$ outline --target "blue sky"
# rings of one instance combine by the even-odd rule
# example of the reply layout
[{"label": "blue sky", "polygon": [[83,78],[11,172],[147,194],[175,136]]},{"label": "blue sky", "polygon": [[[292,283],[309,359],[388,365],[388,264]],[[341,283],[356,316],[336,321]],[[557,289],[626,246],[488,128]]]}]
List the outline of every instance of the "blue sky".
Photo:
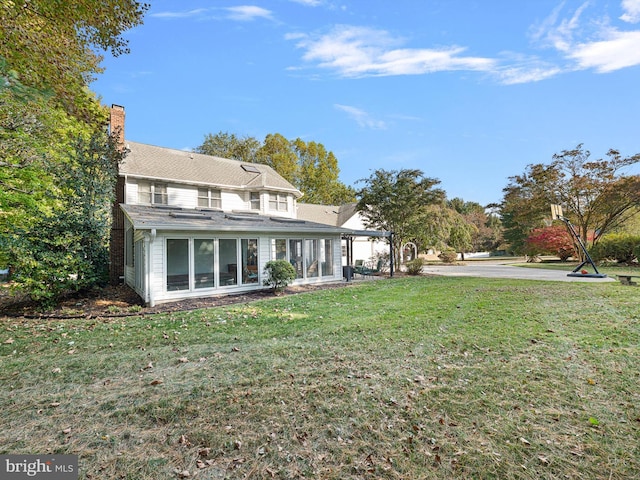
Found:
[{"label": "blue sky", "polygon": [[321,143],[338,157],[341,182],[356,187],[376,169],[420,169],[427,176],[439,179],[448,196],[486,204],[500,201],[509,177],[523,173],[528,164],[550,162],[553,155],[582,143],[597,159],[613,147],[626,156],[640,153],[640,0],[346,0],[184,1],[152,0],[143,25],[125,33],[132,53],[115,58],[107,56],[102,64],[106,69],[91,86],[105,104],[122,104],[126,110],[126,136],[128,140],[179,149],[199,147],[207,133],[227,132],[262,140],[269,133]]}]

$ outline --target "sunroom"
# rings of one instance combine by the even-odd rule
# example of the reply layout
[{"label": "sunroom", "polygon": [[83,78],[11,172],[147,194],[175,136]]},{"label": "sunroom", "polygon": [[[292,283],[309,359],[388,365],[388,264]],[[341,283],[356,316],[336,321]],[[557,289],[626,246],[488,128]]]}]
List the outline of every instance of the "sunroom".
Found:
[{"label": "sunroom", "polygon": [[297,274],[294,284],[309,284],[341,281],[343,275],[341,261],[341,236],[346,233],[345,229],[297,219],[264,216],[245,212],[226,212],[204,209],[187,209],[175,207],[122,204],[121,208],[125,216],[125,283],[133,288],[148,305],[188,298],[235,293],[263,289],[264,267],[269,260],[285,259],[293,265]]}]

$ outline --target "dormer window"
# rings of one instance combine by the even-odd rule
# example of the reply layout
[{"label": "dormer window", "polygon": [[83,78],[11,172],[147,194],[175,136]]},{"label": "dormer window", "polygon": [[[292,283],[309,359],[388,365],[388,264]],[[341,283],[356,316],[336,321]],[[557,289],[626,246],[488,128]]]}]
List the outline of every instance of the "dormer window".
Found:
[{"label": "dormer window", "polygon": [[259,192],[250,192],[250,209],[253,210],[260,210],[260,196]]},{"label": "dormer window", "polygon": [[221,191],[217,189],[203,188],[198,188],[198,207],[211,208],[222,208],[221,195]]}]

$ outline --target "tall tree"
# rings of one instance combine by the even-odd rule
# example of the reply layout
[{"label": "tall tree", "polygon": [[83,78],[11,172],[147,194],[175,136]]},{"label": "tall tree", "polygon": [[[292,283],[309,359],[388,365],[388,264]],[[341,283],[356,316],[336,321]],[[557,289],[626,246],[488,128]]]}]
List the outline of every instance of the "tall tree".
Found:
[{"label": "tall tree", "polygon": [[291,142],[279,133],[267,135],[262,146],[258,152],[258,163],[265,164],[272,168],[288,181],[293,184],[297,183],[296,178],[298,170],[298,158],[295,151],[291,147]]},{"label": "tall tree", "polygon": [[565,214],[576,227],[577,231],[586,246],[590,238],[593,245],[601,236],[622,223],[635,212],[634,207],[640,206],[640,175],[623,175],[621,170],[640,161],[640,154],[623,158],[617,150],[612,149],[607,152],[607,159],[590,160],[590,153],[580,144],[574,149],[555,154],[551,163],[529,165],[526,172],[522,175],[510,178],[510,184],[503,190],[504,196],[502,204],[503,222],[506,228],[505,235],[518,248],[523,248],[529,232],[544,225],[543,220],[549,217],[550,204],[558,204],[562,206]]},{"label": "tall tree", "polygon": [[232,133],[224,132],[219,132],[215,135],[209,134],[205,135],[205,139],[202,145],[201,145],[194,150],[198,153],[252,163],[256,163],[259,150],[261,146],[259,141],[252,136],[239,137]]},{"label": "tall tree", "polygon": [[57,187],[48,193],[52,196],[48,209],[33,217],[29,221],[11,225],[4,233],[2,246],[9,263],[15,271],[13,287],[30,295],[35,300],[47,304],[66,292],[88,288],[106,281],[108,269],[109,230],[111,223],[111,210],[118,167],[123,155],[117,147],[116,139],[103,132],[81,134],[58,150],[57,162],[49,162],[44,170]]},{"label": "tall tree", "polygon": [[471,244],[468,248],[472,251],[478,252],[483,251],[491,251],[497,249],[501,240],[501,224],[497,216],[487,214],[486,208],[476,202],[466,202],[462,199],[457,197],[447,201],[448,205],[462,216],[467,223],[476,227],[469,230],[471,234]]},{"label": "tall tree", "polygon": [[302,201],[306,203],[327,204],[337,204],[346,202],[345,195],[348,191],[339,180],[339,173],[338,162],[333,152],[327,151],[321,143],[311,142],[305,142],[299,138],[292,142],[293,148],[297,155],[299,168],[296,176],[297,180],[296,185],[304,194]]},{"label": "tall tree", "polygon": [[364,227],[394,232],[393,247],[398,262],[402,244],[421,238],[423,242],[431,240],[425,239],[424,220],[430,216],[430,209],[443,204],[445,197],[444,191],[434,187],[441,182],[437,179],[425,177],[423,172],[417,169],[409,169],[389,171],[378,169],[368,178],[358,180],[366,185],[357,192],[358,201],[357,208],[363,217]]},{"label": "tall tree", "polygon": [[339,181],[339,171],[337,158],[320,143],[304,141],[298,138],[292,142],[280,134],[268,134],[262,144],[253,137],[238,137],[234,134],[220,132],[214,135],[206,134],[203,144],[195,149],[198,153],[269,165],[304,194],[300,201],[306,203],[341,204],[355,201],[355,190]]},{"label": "tall tree", "polygon": [[121,37],[123,32],[142,23],[142,18],[149,5],[132,0],[78,0],[74,1],[46,0],[3,0],[0,5],[0,85],[14,88],[17,77],[22,85],[42,91],[51,91],[56,100],[69,112],[86,120],[92,120],[86,105],[95,101],[86,93],[86,87],[94,75],[101,72],[100,62],[102,58],[97,51],[108,51],[115,56],[128,52],[127,41]]}]

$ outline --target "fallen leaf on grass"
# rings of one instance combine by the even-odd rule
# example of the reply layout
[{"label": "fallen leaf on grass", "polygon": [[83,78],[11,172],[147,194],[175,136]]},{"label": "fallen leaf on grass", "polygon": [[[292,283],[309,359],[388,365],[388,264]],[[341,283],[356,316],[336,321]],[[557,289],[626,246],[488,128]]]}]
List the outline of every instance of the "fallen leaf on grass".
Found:
[{"label": "fallen leaf on grass", "polygon": [[549,465],[550,463],[549,459],[541,455],[539,457],[538,455],[538,460],[544,465]]},{"label": "fallen leaf on grass", "polygon": [[151,385],[153,386],[162,384],[164,382],[161,380],[157,379],[150,382],[150,386]]},{"label": "fallen leaf on grass", "polygon": [[529,446],[530,444],[530,442],[526,439],[524,437],[520,437],[520,439],[519,439],[522,444]]},{"label": "fallen leaf on grass", "polygon": [[187,357],[180,357],[179,359],[178,357],[178,362],[181,363],[188,363],[188,361],[189,361]]},{"label": "fallen leaf on grass", "polygon": [[9,338],[2,343],[6,344],[12,344],[16,341],[12,338]]}]

